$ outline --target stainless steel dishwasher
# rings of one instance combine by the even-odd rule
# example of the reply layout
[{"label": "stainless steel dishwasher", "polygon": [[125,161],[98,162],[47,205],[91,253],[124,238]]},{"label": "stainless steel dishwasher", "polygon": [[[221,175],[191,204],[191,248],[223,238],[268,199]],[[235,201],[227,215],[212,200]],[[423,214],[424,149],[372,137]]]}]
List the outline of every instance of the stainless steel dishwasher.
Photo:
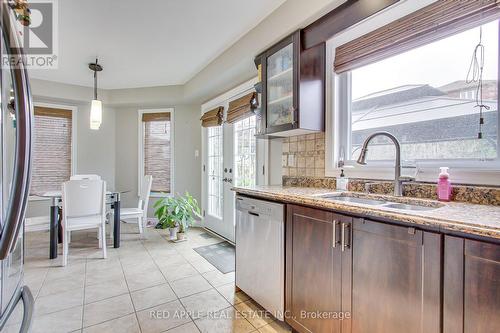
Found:
[{"label": "stainless steel dishwasher", "polygon": [[284,309],[284,205],[245,197],[236,196],[236,285],[264,308],[277,318],[283,321]]}]

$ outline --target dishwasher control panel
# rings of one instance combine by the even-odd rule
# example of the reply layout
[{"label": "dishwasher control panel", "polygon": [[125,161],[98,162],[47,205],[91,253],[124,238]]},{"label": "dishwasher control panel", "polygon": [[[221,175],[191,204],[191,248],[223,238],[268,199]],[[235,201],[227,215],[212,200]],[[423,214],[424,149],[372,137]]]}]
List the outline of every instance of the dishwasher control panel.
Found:
[{"label": "dishwasher control panel", "polygon": [[236,209],[238,210],[247,211],[268,216],[272,216],[274,212],[277,208],[283,210],[283,205],[265,201],[244,197],[236,196]]}]

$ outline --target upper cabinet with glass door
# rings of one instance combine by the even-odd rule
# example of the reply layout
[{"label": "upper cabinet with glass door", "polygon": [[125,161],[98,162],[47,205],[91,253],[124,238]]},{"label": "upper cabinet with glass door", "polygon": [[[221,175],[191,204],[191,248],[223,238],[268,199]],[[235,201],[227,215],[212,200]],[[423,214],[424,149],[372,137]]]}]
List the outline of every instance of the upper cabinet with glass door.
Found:
[{"label": "upper cabinet with glass door", "polygon": [[293,65],[293,45],[292,42],[267,58],[267,66],[266,70],[267,84],[266,90],[267,94],[266,108],[267,106],[267,127],[274,127],[289,124],[293,124],[295,116],[294,113],[295,108],[293,101],[294,93],[293,74],[294,70]]},{"label": "upper cabinet with glass door", "polygon": [[[259,87],[262,94],[261,99],[261,126],[260,135],[282,137],[303,134],[324,130],[324,64],[325,60],[324,49],[322,45],[306,50],[301,49],[301,33],[298,31],[256,57],[255,62],[260,71],[261,80]],[[303,95],[308,92],[308,96]]]}]

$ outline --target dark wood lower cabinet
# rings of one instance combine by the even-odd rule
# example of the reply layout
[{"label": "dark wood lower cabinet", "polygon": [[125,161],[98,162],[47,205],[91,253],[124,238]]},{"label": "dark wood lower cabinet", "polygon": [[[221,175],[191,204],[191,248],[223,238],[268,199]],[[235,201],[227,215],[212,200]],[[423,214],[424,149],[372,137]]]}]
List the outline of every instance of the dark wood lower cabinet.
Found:
[{"label": "dark wood lower cabinet", "polygon": [[345,216],[326,211],[298,206],[288,206],[286,227],[286,298],[287,322],[298,332],[321,333],[325,332],[386,333],[427,333],[440,332],[441,326],[441,235],[414,229]]},{"label": "dark wood lower cabinet", "polygon": [[354,219],[352,227],[351,240],[348,247],[343,254],[343,291],[342,295],[343,311],[350,312],[352,319],[343,321],[343,332],[364,333],[368,332],[393,333],[425,333],[440,332],[440,299],[441,235],[414,229],[361,219]]},{"label": "dark wood lower cabinet", "polygon": [[500,245],[450,236],[446,236],[444,251],[443,333],[496,333],[500,332]]},{"label": "dark wood lower cabinet", "polygon": [[[445,235],[403,226],[340,215],[333,212],[293,205],[289,205],[287,210],[286,233],[286,321],[293,327],[294,332],[309,333],[494,333],[500,332],[500,245],[486,242]],[[344,319],[337,319],[343,313]]]},{"label": "dark wood lower cabinet", "polygon": [[296,331],[301,332],[323,333],[340,332],[340,322],[332,317],[341,310],[341,252],[338,250],[340,246],[340,225],[341,221],[349,218],[326,211],[297,206],[288,206],[286,229],[286,299],[287,321]]}]

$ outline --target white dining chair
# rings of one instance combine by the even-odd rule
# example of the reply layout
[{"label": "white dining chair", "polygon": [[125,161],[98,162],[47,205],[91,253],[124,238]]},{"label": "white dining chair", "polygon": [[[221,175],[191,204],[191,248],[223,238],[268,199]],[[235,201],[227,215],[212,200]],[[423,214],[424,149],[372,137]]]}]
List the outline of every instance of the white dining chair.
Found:
[{"label": "white dining chair", "polygon": [[63,237],[63,266],[66,266],[69,248],[70,236],[71,231],[91,229],[97,228],[99,236],[99,246],[103,251],[103,258],[106,258],[106,235],[105,231],[106,213],[106,182],[99,180],[94,180],[86,179],[84,180],[71,180],[63,183],[62,193],[63,205],[62,213]]},{"label": "white dining chair", "polygon": [[94,174],[78,174],[70,177],[70,180],[83,180],[87,179],[92,180],[99,180],[102,178],[98,175]]},{"label": "white dining chair", "polygon": [[[120,219],[135,219],[138,225],[139,233],[142,234],[143,232],[144,225],[147,220],[147,216],[148,206],[150,194],[152,183],[152,176],[146,174],[142,182],[142,188],[140,189],[139,196],[138,206],[133,208],[120,208]],[[110,212],[113,214],[113,211]]]}]

